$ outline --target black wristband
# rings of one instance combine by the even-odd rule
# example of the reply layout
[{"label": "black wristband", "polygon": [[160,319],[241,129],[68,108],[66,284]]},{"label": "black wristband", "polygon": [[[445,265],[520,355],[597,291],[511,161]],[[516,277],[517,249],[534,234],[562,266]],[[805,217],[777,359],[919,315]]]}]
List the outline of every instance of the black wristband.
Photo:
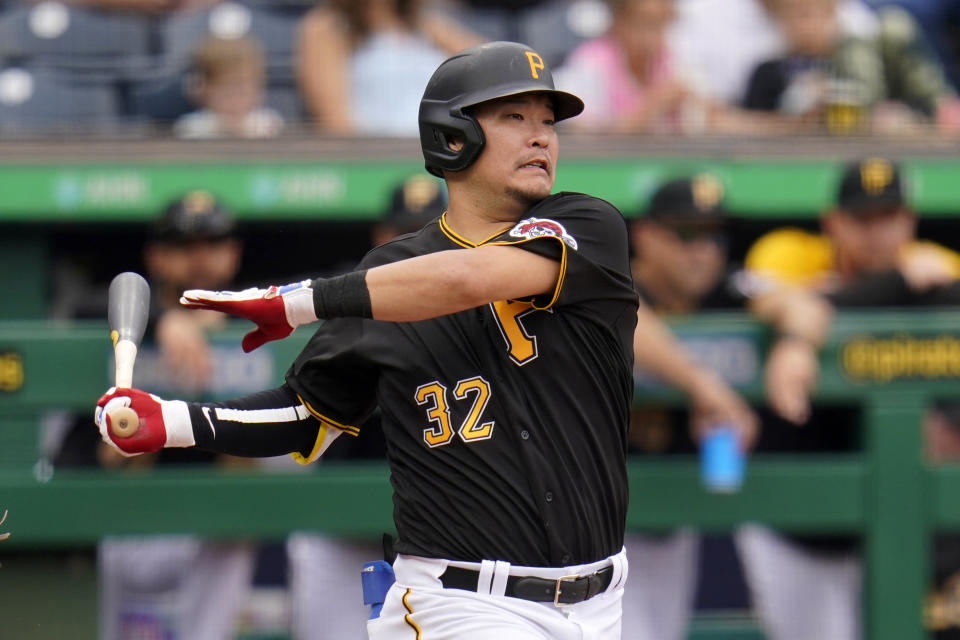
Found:
[{"label": "black wristband", "polygon": [[329,278],[318,278],[312,281],[314,310],[318,319],[346,317],[372,318],[372,309],[369,292],[365,279],[367,270],[360,270]]}]

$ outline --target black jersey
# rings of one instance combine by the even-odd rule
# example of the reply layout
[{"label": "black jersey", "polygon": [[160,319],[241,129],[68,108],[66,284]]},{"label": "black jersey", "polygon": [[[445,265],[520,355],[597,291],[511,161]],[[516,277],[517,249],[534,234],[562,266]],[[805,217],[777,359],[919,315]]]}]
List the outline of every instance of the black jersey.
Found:
[{"label": "black jersey", "polygon": [[[503,301],[422,322],[397,323],[351,318],[333,319],[322,324],[287,374],[287,382],[316,414],[350,432],[380,405],[393,486],[398,553],[469,561],[492,559],[528,566],[558,566],[591,562],[621,551],[627,502],[625,458],[627,425],[632,395],[632,346],[637,304],[630,274],[625,221],[615,207],[601,200],[580,194],[560,193],[541,201],[527,212],[524,220],[482,244],[511,244],[560,261],[562,270],[555,291],[531,300]],[[415,234],[403,236],[371,251],[359,266],[364,269],[432,252],[476,246],[451,231],[442,216]]]}]

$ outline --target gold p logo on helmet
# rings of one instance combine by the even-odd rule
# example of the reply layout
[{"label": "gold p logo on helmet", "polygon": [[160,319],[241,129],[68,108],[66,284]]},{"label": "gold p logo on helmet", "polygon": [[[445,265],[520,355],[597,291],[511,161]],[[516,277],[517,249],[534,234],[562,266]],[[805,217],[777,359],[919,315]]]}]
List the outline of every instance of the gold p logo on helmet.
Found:
[{"label": "gold p logo on helmet", "polygon": [[693,178],[691,185],[692,196],[697,207],[702,210],[712,209],[718,205],[722,199],[724,194],[723,186],[717,178],[709,174],[700,174]]},{"label": "gold p logo on helmet", "polygon": [[531,77],[534,79],[539,79],[539,75],[538,71],[544,70],[545,66],[541,57],[536,53],[532,51],[524,51],[530,67]]},{"label": "gold p logo on helmet", "polygon": [[182,200],[183,208],[186,213],[191,216],[203,214],[210,212],[214,207],[214,198],[210,193],[200,190],[189,192]]},{"label": "gold p logo on helmet", "polygon": [[877,158],[864,161],[860,168],[861,183],[865,192],[871,195],[875,195],[881,193],[891,182],[893,178],[893,166],[886,160]]}]

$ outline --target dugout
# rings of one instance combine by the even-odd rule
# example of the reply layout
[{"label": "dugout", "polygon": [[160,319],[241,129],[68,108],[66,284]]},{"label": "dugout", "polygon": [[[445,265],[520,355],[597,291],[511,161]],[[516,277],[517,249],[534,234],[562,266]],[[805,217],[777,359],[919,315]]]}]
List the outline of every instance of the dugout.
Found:
[{"label": "dugout", "polygon": [[[90,547],[102,534],[189,531],[212,536],[238,534],[276,540],[295,527],[309,526],[335,533],[377,533],[390,528],[390,494],[383,468],[339,468],[306,475],[231,474],[229,481],[213,470],[137,476],[45,469],[37,429],[38,415],[52,408],[87,412],[109,381],[110,357],[105,321],[46,322],[58,261],[71,260],[88,267],[94,285],[125,269],[135,269],[148,222],[167,198],[200,185],[217,192],[238,214],[253,256],[281,244],[286,260],[267,263],[253,258],[243,277],[254,283],[310,270],[314,260],[340,261],[361,250],[390,184],[420,169],[415,141],[317,140],[260,144],[225,142],[194,148],[184,143],[119,141],[94,145],[12,143],[0,167],[0,300],[0,508],[11,512],[2,530],[14,533],[0,548],[0,563],[16,555],[38,563],[59,550]],[[742,521],[755,520],[796,532],[827,531],[861,534],[867,569],[864,591],[870,639],[919,640],[932,532],[960,530],[960,466],[929,467],[921,458],[920,418],[931,399],[956,392],[960,371],[960,310],[841,314],[821,359],[823,375],[817,401],[857,402],[864,418],[864,448],[853,456],[808,458],[762,457],[751,459],[745,488],[733,495],[709,494],[700,487],[694,460],[675,460],[631,466],[630,526],[656,529],[691,523],[707,531],[725,531]],[[557,188],[592,192],[633,213],[656,180],[675,173],[709,170],[722,177],[740,231],[732,247],[735,253],[764,231],[787,221],[813,228],[817,211],[829,202],[839,161],[864,154],[890,155],[902,161],[920,217],[919,235],[959,249],[960,169],[955,146],[930,143],[892,147],[866,140],[700,141],[571,137],[565,144]],[[741,314],[724,314],[674,323],[683,339],[736,339],[762,354],[768,336]],[[279,376],[308,333],[271,346],[245,371],[251,376]],[[752,628],[700,619],[691,632],[695,638],[759,638]],[[295,503],[314,500],[318,509],[308,512],[288,510],[274,498],[281,491]],[[736,381],[752,400],[761,397],[758,376]],[[218,339],[235,347],[244,328],[236,326]],[[57,590],[39,581],[29,587],[34,593]],[[672,395],[647,391],[662,402],[677,402]],[[289,257],[303,252],[308,259],[296,263]]]}]

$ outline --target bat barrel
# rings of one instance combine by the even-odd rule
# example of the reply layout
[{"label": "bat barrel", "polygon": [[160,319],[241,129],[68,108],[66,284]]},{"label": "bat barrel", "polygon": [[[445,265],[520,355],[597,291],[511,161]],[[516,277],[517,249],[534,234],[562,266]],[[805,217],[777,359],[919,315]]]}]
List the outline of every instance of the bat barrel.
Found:
[{"label": "bat barrel", "polygon": [[120,341],[127,340],[136,345],[140,343],[144,334],[149,314],[150,288],[145,279],[135,272],[123,272],[114,277],[109,287],[108,294],[108,323],[111,333],[111,337],[115,345]]}]

